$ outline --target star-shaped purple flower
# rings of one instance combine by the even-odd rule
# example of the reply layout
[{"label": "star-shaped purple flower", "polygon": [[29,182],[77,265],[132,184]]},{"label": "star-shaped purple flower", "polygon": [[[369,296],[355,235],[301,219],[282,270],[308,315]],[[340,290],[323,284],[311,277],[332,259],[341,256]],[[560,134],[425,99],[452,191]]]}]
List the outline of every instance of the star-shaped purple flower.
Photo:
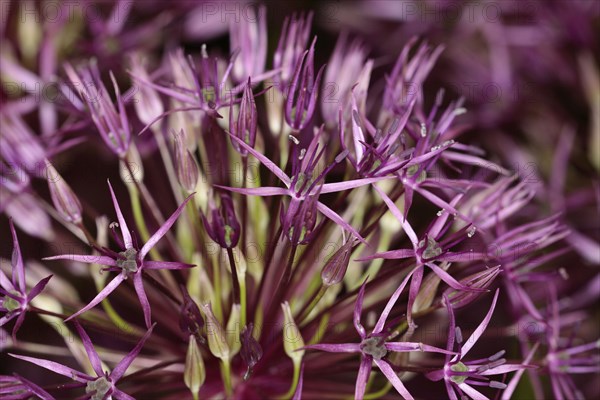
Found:
[{"label": "star-shaped purple flower", "polygon": [[[389,259],[398,259],[415,258],[416,264],[412,272],[412,280],[409,292],[407,315],[409,324],[413,327],[412,314],[412,308],[422,282],[424,267],[428,267],[443,281],[454,289],[479,292],[486,291],[484,289],[468,286],[458,281],[442,268],[435,264],[434,261],[473,261],[478,259],[485,258],[485,254],[470,252],[450,252],[442,248],[435,239],[441,234],[444,227],[447,223],[449,216],[444,210],[431,225],[423,239],[419,240],[411,225],[391,199],[378,187],[374,186],[392,214],[396,217],[412,244],[413,249],[402,249],[383,252],[359,259],[361,261],[378,258]],[[451,242],[455,243],[459,239],[463,239],[472,235],[471,227],[467,226],[454,234]],[[450,204],[452,208],[462,196],[458,194]]]},{"label": "star-shaped purple flower", "polygon": [[0,292],[3,296],[0,300],[0,312],[6,313],[0,319],[0,327],[4,325],[16,317],[17,319],[12,332],[13,340],[16,341],[16,335],[23,322],[31,300],[40,294],[52,276],[51,275],[41,280],[27,294],[26,287],[26,283],[23,259],[12,219],[9,221],[13,240],[12,267],[12,278],[10,281],[1,269],[0,272]]},{"label": "star-shaped purple flower", "polygon": [[[467,354],[480,338],[486,329],[491,319],[498,298],[499,290],[496,290],[492,304],[486,316],[467,340],[463,341],[461,330],[457,327],[451,303],[446,296],[445,301],[447,307],[450,321],[447,345],[447,350],[452,351],[456,342],[459,346],[459,353],[453,356],[447,355],[444,369],[432,372],[426,375],[430,379],[436,381],[444,379],[448,395],[451,400],[457,400],[465,395],[475,400],[488,400],[488,398],[472,386],[481,386],[499,389],[505,389],[509,386],[502,382],[490,380],[488,376],[501,375],[515,371],[523,370],[531,367],[527,365],[533,354],[532,352],[523,364],[507,364],[503,356],[506,351],[503,350],[487,358],[468,361],[464,359]],[[520,373],[509,384],[513,391],[516,386],[516,381],[521,377]]]},{"label": "star-shaped purple flower", "polygon": [[354,312],[354,326],[361,339],[361,343],[327,344],[317,344],[305,346],[306,349],[313,349],[336,353],[361,353],[361,361],[356,382],[355,393],[355,399],[361,399],[365,396],[366,385],[374,362],[402,397],[409,400],[413,398],[389,363],[384,359],[388,352],[407,352],[418,351],[443,353],[449,356],[457,353],[421,343],[413,342],[387,342],[387,333],[384,329],[388,316],[412,274],[410,273],[390,298],[372,332],[368,335],[361,323],[361,315],[366,281],[361,287],[357,299]]},{"label": "star-shaped purple flower", "polygon": [[[290,197],[290,204],[283,220],[289,221],[293,219],[302,202],[318,194],[333,193],[356,188],[388,178],[389,177],[376,177],[351,180],[344,182],[324,183],[326,174],[338,163],[342,161],[347,155],[347,151],[343,152],[335,158],[335,162],[326,167],[317,177],[313,179],[313,174],[321,157],[324,153],[324,148],[319,149],[319,138],[322,132],[322,128],[313,138],[307,149],[301,150],[299,157],[293,159],[294,164],[292,168],[293,174],[291,178],[273,162],[238,138],[230,134],[231,140],[256,158],[285,184],[285,188],[279,187],[237,188],[214,185],[223,189],[248,195],[267,196],[285,195]],[[316,207],[319,212],[354,235],[357,239],[364,241],[360,234],[338,214],[321,202],[316,201]]]},{"label": "star-shaped purple flower", "polygon": [[38,365],[51,371],[70,378],[80,383],[80,387],[85,386],[86,398],[93,400],[100,400],[114,398],[117,400],[134,400],[133,397],[123,392],[116,387],[117,382],[123,377],[126,371],[137,356],[151,334],[155,324],[151,326],[137,344],[115,367],[111,372],[103,371],[100,358],[87,334],[83,329],[80,324],[74,321],[75,326],[82,341],[88,357],[96,376],[91,376],[66,366],[53,361],[31,357],[18,355],[9,353],[10,356]]},{"label": "star-shaped purple flower", "polygon": [[87,263],[93,263],[108,266],[105,270],[119,273],[89,304],[65,320],[70,320],[96,306],[119,286],[127,277],[132,277],[136,292],[143,310],[146,326],[151,327],[151,309],[142,283],[142,271],[147,270],[170,269],[174,270],[190,268],[194,265],[177,262],[157,261],[145,260],[146,256],[150,251],[167,232],[177,219],[193,195],[188,196],[185,200],[165,222],[148,240],[140,249],[135,245],[131,234],[124,218],[110,182],[108,183],[122,236],[124,250],[118,253],[105,248],[98,249],[103,255],[97,256],[66,254],[45,258],[45,260],[56,260],[61,259],[72,260]]}]

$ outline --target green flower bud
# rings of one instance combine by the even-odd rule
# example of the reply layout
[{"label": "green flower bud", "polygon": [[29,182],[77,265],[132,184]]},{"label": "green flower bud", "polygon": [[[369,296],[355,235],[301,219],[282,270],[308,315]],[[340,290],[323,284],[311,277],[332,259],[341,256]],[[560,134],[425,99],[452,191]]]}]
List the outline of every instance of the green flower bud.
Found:
[{"label": "green flower bud", "polygon": [[205,380],[206,376],[206,370],[198,344],[194,336],[190,334],[188,348],[186,356],[184,375],[184,380],[185,384],[190,390],[194,399],[197,399],[199,391]]}]

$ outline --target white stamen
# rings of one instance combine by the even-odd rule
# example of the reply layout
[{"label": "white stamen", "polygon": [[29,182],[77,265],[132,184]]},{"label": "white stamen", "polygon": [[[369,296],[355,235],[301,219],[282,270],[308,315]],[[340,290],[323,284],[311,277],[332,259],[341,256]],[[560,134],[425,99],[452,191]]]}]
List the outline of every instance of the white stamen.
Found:
[{"label": "white stamen", "polygon": [[568,271],[567,273],[566,269],[561,267],[558,271],[561,276],[564,280],[568,280],[569,278]]},{"label": "white stamen", "polygon": [[455,328],[455,332],[456,340],[459,344],[462,343],[463,339],[462,332],[460,328],[461,327],[456,326]]},{"label": "white stamen", "polygon": [[474,236],[476,232],[476,228],[477,227],[473,226],[469,228],[467,232],[467,236],[470,238]]},{"label": "white stamen", "polygon": [[298,145],[300,143],[298,139],[292,135],[290,135],[292,134],[288,135],[288,137],[294,144]]},{"label": "white stamen", "polygon": [[303,160],[306,154],[306,149],[302,148],[304,149],[301,149],[300,154],[298,158],[300,161]]},{"label": "white stamen", "polygon": [[504,389],[508,386],[507,385],[501,382],[497,381],[490,381],[489,383],[489,387],[497,389]]},{"label": "white stamen", "polygon": [[489,361],[495,361],[501,358],[506,352],[505,350],[502,350],[493,355],[488,358]]},{"label": "white stamen", "polygon": [[422,137],[425,137],[427,134],[427,129],[425,123],[421,123],[421,129],[420,133]]}]

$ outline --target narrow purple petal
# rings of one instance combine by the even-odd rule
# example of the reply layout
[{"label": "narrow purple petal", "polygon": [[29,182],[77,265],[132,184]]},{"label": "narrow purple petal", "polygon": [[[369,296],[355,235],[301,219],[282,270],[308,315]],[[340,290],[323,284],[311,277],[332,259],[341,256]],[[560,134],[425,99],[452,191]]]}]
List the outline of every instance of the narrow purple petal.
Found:
[{"label": "narrow purple petal", "polygon": [[184,209],[187,203],[191,200],[195,193],[189,195],[177,209],[153,235],[148,240],[144,245],[140,251],[139,256],[140,260],[143,260],[148,253],[156,244],[167,232],[175,222]]},{"label": "narrow purple petal", "polygon": [[461,283],[454,278],[441,268],[433,263],[427,263],[426,265],[433,270],[434,273],[442,280],[454,289],[458,290],[462,290],[479,292],[483,292],[488,291],[485,289],[477,288],[465,285]]},{"label": "narrow purple petal", "polygon": [[7,291],[11,291],[15,290],[15,289],[12,283],[4,273],[1,269],[0,271],[0,287],[4,288]]},{"label": "narrow purple petal", "polygon": [[399,259],[410,258],[415,256],[415,251],[412,249],[398,249],[400,250],[395,250],[382,252],[367,256],[356,259],[356,261],[367,261],[380,258],[383,259]]},{"label": "narrow purple petal", "polygon": [[527,369],[528,367],[531,368],[531,367],[521,364],[504,364],[497,367],[481,372],[481,375],[487,376],[490,375],[498,375],[507,373],[515,371]]},{"label": "narrow purple petal", "polygon": [[356,381],[355,394],[355,400],[363,400],[366,389],[366,386],[372,367],[373,358],[369,356],[361,357],[361,361]]},{"label": "narrow purple petal", "polygon": [[378,192],[382,199],[386,204],[391,213],[392,213],[401,224],[404,231],[412,242],[414,248],[416,249],[418,245],[418,241],[417,236],[411,226],[405,218],[401,211],[398,208],[391,200],[381,189],[374,185],[375,190]]},{"label": "narrow purple petal", "polygon": [[230,133],[228,133],[232,141],[236,143],[241,147],[251,154],[256,158],[268,169],[280,179],[285,185],[289,187],[291,180],[284,171],[279,168],[275,163],[270,160],[265,156],[259,152],[255,150],[243,141],[238,138]]},{"label": "narrow purple petal", "polygon": [[156,261],[147,260],[143,260],[143,268],[149,270],[154,270],[165,269],[176,270],[187,269],[195,267],[197,265],[178,262]]},{"label": "narrow purple petal", "polygon": [[373,331],[374,334],[380,333],[383,329],[386,322],[388,316],[405,287],[411,277],[416,270],[416,267],[407,275],[401,284],[392,295],[388,301],[385,308],[380,317]]},{"label": "narrow purple petal", "polygon": [[133,248],[133,243],[130,231],[126,223],[115,195],[115,194],[109,180],[107,180],[109,187],[113,203],[117,216],[119,224],[122,234],[124,242],[126,248]]},{"label": "narrow purple petal", "polygon": [[491,319],[498,297],[499,293],[499,289],[497,289],[494,296],[492,304],[487,314],[480,324],[475,330],[468,340],[466,340],[461,350],[461,358],[463,358],[478,340],[481,336],[487,327]]},{"label": "narrow purple petal", "polygon": [[14,287],[18,287],[21,293],[25,293],[26,287],[24,265],[20,248],[15,228],[11,217],[9,221],[13,242],[12,265],[13,276],[12,277],[12,282]]},{"label": "narrow purple petal", "polygon": [[146,294],[143,285],[142,276],[140,271],[133,276],[134,287],[143,310],[144,318],[147,328],[150,328],[151,324],[151,308]]},{"label": "narrow purple petal", "polygon": [[8,313],[1,317],[0,320],[0,327],[4,326],[6,324],[16,317],[18,314],[15,312],[11,312],[13,313]]},{"label": "narrow purple petal", "polygon": [[353,317],[353,322],[356,330],[359,334],[362,340],[366,337],[366,333],[364,328],[361,323],[361,316],[363,304],[364,294],[366,283],[366,279],[361,286],[356,301]]},{"label": "narrow purple petal", "polygon": [[112,258],[107,256],[93,255],[85,255],[63,254],[65,255],[60,255],[43,258],[42,260],[64,260],[75,261],[92,264],[97,264],[114,267],[116,266],[116,261]]},{"label": "narrow purple petal", "polygon": [[451,382],[447,380],[445,382],[446,389],[450,400],[458,400],[458,398],[454,388]]},{"label": "narrow purple petal", "polygon": [[93,369],[96,373],[98,377],[103,376],[104,373],[102,369],[101,361],[89,337],[80,324],[76,321],[73,321],[75,327],[81,339]]},{"label": "narrow purple petal", "polygon": [[[445,293],[444,296],[444,302],[446,306],[449,320],[448,336],[447,341],[447,350],[452,351],[454,347],[456,331],[456,325],[454,312],[451,302]],[[446,357],[446,364],[449,360],[449,357]]]},{"label": "narrow purple petal", "polygon": [[268,187],[248,188],[244,188],[230,187],[218,185],[213,186],[221,189],[246,195],[259,196],[269,196],[286,195],[290,195],[290,190],[285,188],[275,187]]},{"label": "narrow purple petal", "polygon": [[366,178],[347,181],[332,183],[324,184],[322,188],[321,193],[331,193],[357,188],[362,186],[380,181],[386,179],[393,178],[390,176],[381,176],[383,177]]},{"label": "narrow purple petal", "polygon": [[38,282],[32,289],[27,296],[27,300],[29,301],[36,297],[45,287],[53,275],[51,275],[47,277]]},{"label": "narrow purple petal", "polygon": [[84,383],[94,378],[92,378],[85,374],[80,372],[58,363],[52,361],[36,358],[19,355],[8,353],[12,357],[26,361],[32,363],[56,373]]},{"label": "narrow purple petal", "polygon": [[352,353],[361,352],[359,343],[346,343],[344,344],[316,344],[304,346],[303,348],[308,350],[312,349],[313,350],[318,350],[333,353]]},{"label": "narrow purple petal", "polygon": [[385,345],[386,349],[396,352],[422,351],[427,352],[433,352],[452,355],[457,354],[447,350],[421,343],[409,342],[386,342]]},{"label": "narrow purple petal", "polygon": [[17,341],[16,336],[16,335],[23,323],[25,318],[26,314],[25,312],[21,312],[18,317],[13,328],[12,335],[13,341],[15,342]]},{"label": "narrow purple petal", "polygon": [[388,363],[382,360],[375,360],[374,361],[381,371],[402,397],[407,400],[414,400],[413,396],[410,394],[397,375]]},{"label": "narrow purple petal", "polygon": [[141,350],[147,340],[151,334],[156,324],[153,324],[127,356],[120,361],[111,372],[110,376],[114,383],[121,379],[124,374]]},{"label": "narrow purple petal", "polygon": [[328,207],[322,203],[318,201],[317,206],[318,210],[322,213],[328,218],[337,224],[341,226],[346,230],[353,234],[357,239],[366,244],[365,239],[349,224],[340,216]]},{"label": "narrow purple petal", "polygon": [[39,386],[24,378],[16,374],[15,375],[23,385],[23,386],[27,387],[28,390],[36,395],[42,400],[54,400],[56,399],[40,387]]},{"label": "narrow purple petal", "polygon": [[490,400],[486,396],[482,394],[478,391],[467,384],[466,383],[462,383],[458,385],[461,390],[468,395],[474,400]]},{"label": "narrow purple petal", "polygon": [[125,280],[125,276],[121,273],[114,278],[90,303],[76,313],[72,315],[64,321],[68,321],[72,319],[94,307],[107,297],[113,291],[118,287],[123,280]]},{"label": "narrow purple petal", "polygon": [[418,266],[415,270],[410,283],[408,299],[407,306],[407,321],[410,327],[416,327],[412,318],[412,314],[414,305],[421,286],[423,280],[424,268],[423,266]]}]

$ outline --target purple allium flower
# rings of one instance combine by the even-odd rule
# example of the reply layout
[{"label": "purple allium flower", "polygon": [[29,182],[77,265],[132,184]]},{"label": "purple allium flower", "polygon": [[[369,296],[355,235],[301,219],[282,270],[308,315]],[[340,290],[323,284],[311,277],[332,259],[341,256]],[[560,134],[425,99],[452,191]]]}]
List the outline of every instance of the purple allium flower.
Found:
[{"label": "purple allium flower", "polygon": [[0,393],[7,398],[18,400],[25,400],[34,395],[43,400],[54,400],[54,397],[37,385],[26,379],[16,374],[13,376],[0,376]]},{"label": "purple allium flower", "polygon": [[87,112],[105,143],[113,152],[121,158],[125,157],[128,151],[131,140],[131,131],[130,122],[126,113],[125,106],[127,99],[121,94],[115,78],[111,72],[111,78],[117,100],[117,109],[114,105],[105,86],[102,84],[97,65],[91,64],[78,70],[67,64],[65,68],[71,84],[78,92],[79,98],[71,98],[72,102],[79,110]]},{"label": "purple allium flower", "polygon": [[2,294],[0,310],[4,314],[0,319],[0,327],[4,326],[10,321],[17,317],[12,333],[13,339],[16,342],[16,335],[23,323],[31,301],[42,292],[48,282],[53,277],[51,275],[41,280],[28,292],[26,286],[25,266],[14,226],[12,220],[9,221],[13,242],[13,248],[11,264],[12,268],[12,276],[10,280],[0,269],[0,294]]},{"label": "purple allium flower", "polygon": [[286,17],[284,21],[281,35],[274,55],[273,62],[274,69],[281,69],[281,91],[285,90],[292,78],[299,58],[305,50],[308,43],[313,16],[313,11],[306,14],[294,15],[291,17]]},{"label": "purple allium flower", "polygon": [[330,352],[361,353],[361,361],[356,382],[355,399],[363,399],[365,392],[368,378],[373,364],[375,364],[392,384],[399,394],[406,399],[414,399],[384,357],[390,352],[411,352],[415,351],[443,353],[449,355],[455,354],[451,349],[447,350],[421,343],[409,342],[396,342],[388,341],[389,332],[384,330],[388,315],[408,281],[406,278],[390,299],[371,333],[367,334],[361,323],[361,318],[366,281],[361,287],[356,302],[354,313],[354,326],[361,339],[361,343],[327,344],[318,344],[305,346],[306,349],[312,349]]},{"label": "purple allium flower", "polygon": [[101,360],[89,337],[80,324],[75,321],[74,324],[79,335],[82,341],[90,363],[96,376],[92,376],[56,362],[48,360],[13,354],[8,354],[15,358],[29,362],[56,373],[70,378],[79,383],[78,387],[85,387],[86,396],[94,400],[98,400],[113,397],[118,400],[133,399],[133,397],[120,390],[115,386],[118,382],[125,374],[127,370],[134,361],[152,332],[154,325],[150,327],[137,344],[110,372],[103,370]]},{"label": "purple allium flower", "polygon": [[294,132],[298,132],[305,128],[310,121],[315,110],[318,93],[318,88],[320,84],[323,71],[325,66],[321,66],[315,79],[314,74],[314,49],[316,41],[316,36],[309,49],[305,51],[297,63],[293,77],[288,89],[285,110],[285,119]]},{"label": "purple allium flower", "polygon": [[[224,2],[89,0],[77,3],[11,2],[0,11],[0,212],[13,237],[0,245],[0,395],[8,398],[163,399],[213,399],[468,398],[597,399],[599,374],[597,306],[600,295],[600,189],[598,33],[600,10],[595,2],[482,2],[425,0],[421,2],[360,1],[316,4],[313,12],[293,2]],[[98,196],[99,186],[121,179],[123,193]],[[40,365],[74,380],[63,384],[32,364]],[[153,352],[139,352],[146,340]],[[68,336],[76,329],[81,339]]]},{"label": "purple allium flower", "polygon": [[[254,147],[256,139],[258,119],[256,104],[252,91],[250,77],[244,89],[242,98],[239,104],[239,111],[237,115],[237,119],[234,118],[233,103],[230,108],[229,131],[238,138],[243,141],[251,147]],[[237,145],[237,142],[233,141],[232,142],[233,147],[243,156],[247,156],[247,151]]]},{"label": "purple allium flower", "polygon": [[500,291],[496,290],[491,306],[487,314],[468,339],[464,341],[461,330],[456,324],[453,310],[449,298],[445,298],[450,318],[447,350],[453,351],[456,343],[459,348],[459,353],[453,356],[447,355],[443,370],[432,372],[427,375],[431,380],[439,380],[444,379],[449,398],[455,400],[464,395],[480,400],[488,398],[472,386],[487,386],[497,389],[505,389],[507,385],[499,381],[490,380],[489,376],[499,375],[528,368],[525,364],[507,364],[506,359],[502,358],[505,353],[504,349],[487,358],[470,361],[463,359],[484,333],[490,323]]},{"label": "purple allium flower", "polygon": [[[338,163],[342,162],[346,154],[342,153],[335,158],[335,162],[331,164],[315,178],[313,176],[316,166],[323,154],[324,148],[319,149],[319,138],[322,130],[318,130],[307,149],[300,150],[300,155],[296,149],[294,160],[293,177],[291,178],[282,170],[270,160],[235,137],[231,136],[232,140],[236,141],[238,145],[254,156],[280,180],[285,184],[287,188],[271,187],[249,188],[217,187],[246,195],[269,196],[286,195],[291,197],[290,204],[286,213],[284,226],[291,228],[291,221],[294,217],[301,203],[308,197],[315,195],[317,190],[319,194],[338,192],[359,187],[385,179],[385,177],[360,179],[337,183],[323,184],[326,173]],[[316,207],[325,216],[356,236],[359,240],[364,240],[356,230],[341,217],[321,202],[317,202]]]},{"label": "purple allium flower", "polygon": [[258,76],[264,72],[267,52],[266,6],[262,5],[255,11],[253,8],[249,8],[247,15],[238,22],[230,21],[230,46],[233,51],[240,51],[233,64],[232,75],[238,82],[242,82],[247,79]]},{"label": "purple allium flower", "polygon": [[66,319],[70,320],[94,307],[107,297],[125,280],[132,276],[136,293],[142,307],[145,321],[147,327],[151,327],[151,309],[143,284],[142,275],[144,270],[179,269],[191,268],[195,265],[178,262],[144,260],[150,251],[168,231],[175,222],[192,196],[191,194],[148,240],[142,247],[137,246],[122,213],[110,182],[108,182],[114,208],[116,212],[122,238],[114,238],[120,242],[122,250],[118,253],[106,248],[98,248],[102,256],[67,254],[49,257],[45,260],[69,260],[87,263],[93,263],[108,266],[104,270],[118,273],[106,287],[102,289],[90,303]]}]

